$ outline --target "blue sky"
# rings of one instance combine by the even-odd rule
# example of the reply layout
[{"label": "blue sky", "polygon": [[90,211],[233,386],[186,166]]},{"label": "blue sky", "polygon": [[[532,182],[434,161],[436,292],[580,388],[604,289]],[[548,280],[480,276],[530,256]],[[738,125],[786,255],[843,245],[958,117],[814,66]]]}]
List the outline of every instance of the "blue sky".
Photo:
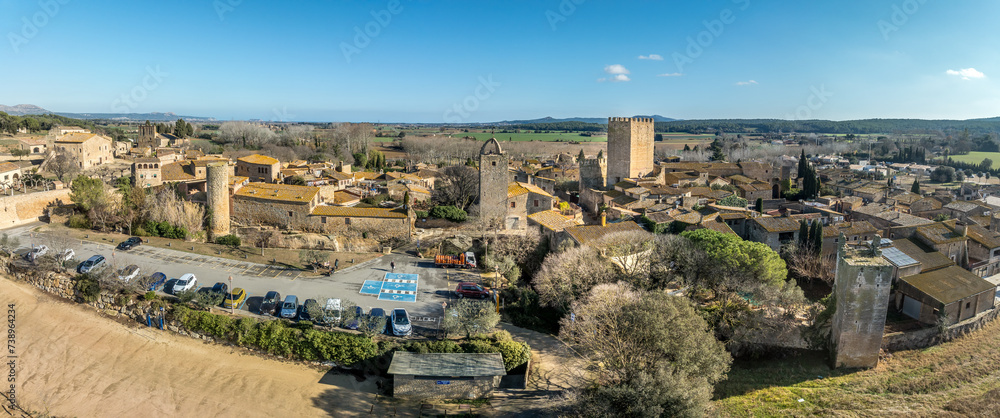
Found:
[{"label": "blue sky", "polygon": [[231,119],[334,121],[482,122],[543,117],[660,115],[682,119],[737,118],[829,119],[892,118],[961,119],[1000,116],[1000,53],[1000,33],[994,29],[1000,6],[997,1],[875,0],[837,2],[738,0],[682,1],[511,0],[501,1],[307,1],[265,2],[245,0],[151,1],[0,0],[0,79],[0,105],[28,103],[63,112],[164,112]]}]

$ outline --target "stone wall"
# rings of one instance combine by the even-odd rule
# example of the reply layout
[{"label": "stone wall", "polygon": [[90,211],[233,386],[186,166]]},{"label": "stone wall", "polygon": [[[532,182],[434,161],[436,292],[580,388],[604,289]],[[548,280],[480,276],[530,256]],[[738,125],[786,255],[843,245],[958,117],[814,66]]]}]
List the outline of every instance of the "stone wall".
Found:
[{"label": "stone wall", "polygon": [[[112,317],[126,317],[144,324],[147,313],[153,314],[148,302],[142,300],[140,295],[135,295],[129,299],[119,295],[106,292],[102,292],[95,302],[83,303],[79,293],[74,286],[76,282],[69,273],[47,272],[20,273],[15,271],[5,271],[18,279],[57,297],[74,302],[78,302],[92,307],[105,315]],[[7,270],[10,262],[6,262]]]},{"label": "stone wall", "polygon": [[[432,399],[475,399],[487,397],[500,385],[501,376],[489,377],[477,377],[472,380],[451,380],[445,377],[437,379],[417,379],[410,375],[394,375],[393,380],[393,397],[398,398],[419,400]],[[439,380],[449,382],[448,384],[438,384]]]},{"label": "stone wall", "polygon": [[25,194],[16,194],[12,196],[0,196],[0,228],[6,228],[36,221],[45,214],[46,209],[53,204],[58,205],[70,203],[69,195],[70,189],[61,189]]},{"label": "stone wall", "polygon": [[1000,308],[994,308],[962,322],[950,326],[943,332],[937,327],[927,328],[915,331],[890,333],[883,335],[881,349],[888,351],[896,351],[918,349],[946,342],[978,330],[988,323],[1000,316]]}]

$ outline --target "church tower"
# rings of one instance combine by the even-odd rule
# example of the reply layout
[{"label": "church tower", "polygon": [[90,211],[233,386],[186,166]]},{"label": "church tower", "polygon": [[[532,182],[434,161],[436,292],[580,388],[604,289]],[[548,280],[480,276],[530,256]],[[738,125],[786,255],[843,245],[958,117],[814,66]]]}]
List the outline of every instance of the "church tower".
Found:
[{"label": "church tower", "polygon": [[480,150],[479,167],[480,182],[479,187],[479,205],[480,217],[488,227],[502,227],[506,215],[507,195],[510,178],[508,171],[508,157],[502,150],[500,144],[496,139],[492,138],[486,142]]}]

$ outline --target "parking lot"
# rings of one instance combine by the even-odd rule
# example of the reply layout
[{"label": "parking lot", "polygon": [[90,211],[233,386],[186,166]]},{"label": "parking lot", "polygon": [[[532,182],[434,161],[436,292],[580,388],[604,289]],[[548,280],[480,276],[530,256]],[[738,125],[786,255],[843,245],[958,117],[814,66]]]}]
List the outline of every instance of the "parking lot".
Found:
[{"label": "parking lot", "polygon": [[[269,291],[278,291],[282,296],[295,295],[301,300],[315,299],[322,304],[327,298],[337,298],[354,303],[368,311],[372,308],[381,308],[389,311],[394,308],[406,308],[417,326],[434,326],[418,322],[436,323],[442,314],[442,303],[454,299],[453,291],[458,282],[467,281],[480,282],[480,275],[474,271],[436,268],[432,260],[422,259],[399,253],[385,255],[327,276],[315,276],[310,272],[187,253],[175,250],[141,246],[128,251],[113,251],[114,245],[87,241],[74,241],[68,246],[75,250],[77,263],[99,253],[107,258],[110,268],[118,269],[131,264],[139,266],[144,276],[161,271],[171,280],[189,272],[197,277],[199,287],[210,287],[217,282],[229,283],[229,277],[233,278],[231,286],[245,288],[249,300],[241,309],[256,313],[262,296]],[[395,273],[417,275],[417,286],[398,286],[400,292],[412,292],[414,302],[384,296],[396,291],[369,295],[361,293],[365,282],[383,282],[387,273],[392,273],[391,263],[395,263]],[[32,245],[47,245],[57,239],[42,232],[31,232],[40,223],[0,231],[19,238],[24,251]]]}]

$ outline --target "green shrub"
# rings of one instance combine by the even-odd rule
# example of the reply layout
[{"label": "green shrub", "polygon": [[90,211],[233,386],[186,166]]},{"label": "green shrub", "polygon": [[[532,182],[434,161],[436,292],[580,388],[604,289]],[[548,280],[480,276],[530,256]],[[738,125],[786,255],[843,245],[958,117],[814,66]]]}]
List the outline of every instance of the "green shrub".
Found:
[{"label": "green shrub", "polygon": [[156,298],[156,292],[154,291],[147,291],[144,295],[144,300],[150,301]]},{"label": "green shrub", "polygon": [[75,287],[84,301],[89,303],[97,300],[100,294],[101,290],[99,282],[87,275],[82,275],[77,277],[77,281]]},{"label": "green shrub", "polygon": [[463,210],[455,206],[436,206],[429,211],[429,216],[436,218],[445,219],[455,222],[464,222],[467,218],[467,213]]},{"label": "green shrub", "polygon": [[67,226],[71,228],[87,229],[91,229],[91,224],[89,220],[85,215],[81,214],[74,214],[69,217],[67,222]]},{"label": "green shrub", "polygon": [[424,219],[428,217],[429,216],[429,212],[428,211],[424,211],[418,210],[419,211],[415,211],[415,216],[419,219]]},{"label": "green shrub", "polygon": [[147,232],[142,226],[138,226],[133,229],[133,235],[141,237],[145,237],[150,236],[149,232]]},{"label": "green shrub", "polygon": [[526,343],[509,340],[505,341],[498,341],[495,346],[498,352],[502,355],[506,370],[509,371],[523,364],[527,363],[530,358],[530,349],[527,343]]},{"label": "green shrub", "polygon": [[491,341],[485,340],[474,339],[463,343],[462,342],[461,346],[464,352],[469,353],[490,353],[499,352],[499,350],[493,345]]},{"label": "green shrub", "polygon": [[221,245],[225,245],[233,247],[238,247],[241,245],[241,241],[240,237],[233,234],[229,234],[216,238],[216,243]]}]

